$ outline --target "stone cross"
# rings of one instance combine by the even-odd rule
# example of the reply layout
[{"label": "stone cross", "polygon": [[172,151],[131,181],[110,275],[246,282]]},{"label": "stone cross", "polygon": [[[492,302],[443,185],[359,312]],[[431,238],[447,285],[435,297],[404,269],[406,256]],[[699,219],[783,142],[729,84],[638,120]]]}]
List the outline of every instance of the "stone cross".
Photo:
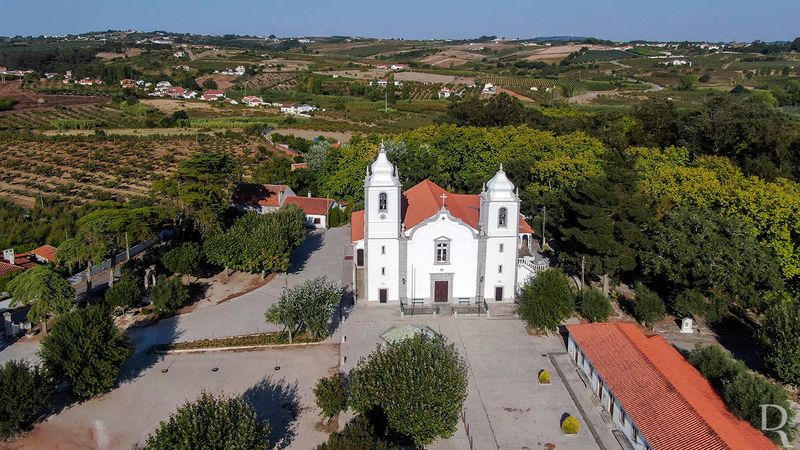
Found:
[{"label": "stone cross", "polygon": [[442,203],[442,208],[446,207],[445,206],[445,201],[447,197],[446,193],[442,193],[441,195]]}]

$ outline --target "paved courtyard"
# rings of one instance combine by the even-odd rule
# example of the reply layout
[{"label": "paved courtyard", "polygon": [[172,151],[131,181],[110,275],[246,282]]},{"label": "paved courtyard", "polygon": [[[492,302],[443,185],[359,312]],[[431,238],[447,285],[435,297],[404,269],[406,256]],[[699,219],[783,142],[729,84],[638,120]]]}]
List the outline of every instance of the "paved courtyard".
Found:
[{"label": "paved courtyard", "polygon": [[[10,449],[131,449],[145,441],[148,435],[155,430],[159,422],[166,419],[183,403],[194,400],[203,391],[243,397],[253,405],[262,416],[269,419],[273,430],[272,441],[283,441],[286,445],[278,448],[309,450],[327,439],[327,435],[315,426],[321,419],[314,402],[313,387],[318,379],[336,370],[338,363],[338,345],[325,344],[301,348],[261,351],[169,355],[141,373],[130,373],[134,378],[102,397],[71,406],[36,426],[32,432],[10,444]],[[218,372],[212,372],[212,367],[218,367]],[[163,368],[168,368],[168,373],[162,373]]]},{"label": "paved courtyard", "polygon": [[[442,450],[469,449],[470,436],[475,449],[542,449],[548,443],[555,444],[557,449],[619,449],[610,426],[601,420],[599,409],[591,400],[591,395],[573,371],[566,376],[586,414],[586,418],[573,399],[550,358],[550,354],[557,355],[565,351],[560,337],[528,336],[521,321],[511,318],[488,319],[475,317],[421,316],[400,318],[398,308],[368,305],[355,307],[341,330],[345,340],[340,349],[345,361],[343,369],[348,370],[357,364],[360,358],[374,350],[381,340],[380,335],[395,324],[412,324],[425,325],[446,337],[467,361],[469,373],[468,396],[465,407],[465,420],[454,437],[436,443],[432,448]],[[582,427],[577,436],[565,436],[559,428],[563,414],[573,414],[581,420]],[[552,384],[539,385],[537,375],[542,368],[551,372]],[[591,420],[595,433],[586,424]]]}]

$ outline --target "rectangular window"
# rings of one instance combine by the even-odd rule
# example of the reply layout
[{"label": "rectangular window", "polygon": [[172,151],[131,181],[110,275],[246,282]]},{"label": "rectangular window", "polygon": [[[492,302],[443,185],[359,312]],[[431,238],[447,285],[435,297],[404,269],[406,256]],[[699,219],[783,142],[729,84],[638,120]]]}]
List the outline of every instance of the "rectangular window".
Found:
[{"label": "rectangular window", "polygon": [[504,245],[505,244],[501,243],[499,245],[499,253],[503,253],[504,249]]},{"label": "rectangular window", "polygon": [[504,266],[500,265],[498,267],[498,273],[500,273],[500,275],[503,271],[503,267]]},{"label": "rectangular window", "polygon": [[449,262],[449,243],[445,242],[436,243],[436,257],[435,261],[439,264],[444,264]]},{"label": "rectangular window", "polygon": [[382,267],[381,270],[381,275],[385,275],[385,267]]},{"label": "rectangular window", "polygon": [[314,224],[317,225],[321,224],[321,219],[319,218],[314,218],[313,221]]},{"label": "rectangular window", "polygon": [[385,255],[386,254],[386,250],[385,246],[381,246],[381,254]]}]

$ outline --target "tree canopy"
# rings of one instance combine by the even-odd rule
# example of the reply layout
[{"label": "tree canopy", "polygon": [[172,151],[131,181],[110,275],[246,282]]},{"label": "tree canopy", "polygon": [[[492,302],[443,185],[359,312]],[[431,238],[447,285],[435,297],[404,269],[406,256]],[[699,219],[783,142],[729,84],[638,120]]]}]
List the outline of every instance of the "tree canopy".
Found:
[{"label": "tree canopy", "polygon": [[340,303],[342,295],[342,289],[338,283],[327,280],[324,276],[306,281],[284,292],[278,301],[268,308],[265,315],[267,322],[283,325],[291,336],[308,331],[315,339],[323,339],[329,334],[329,323],[336,308]]},{"label": "tree canopy", "polygon": [[555,330],[565,320],[571,316],[575,309],[575,300],[576,296],[571,287],[568,279],[559,268],[551,268],[538,273],[533,281],[524,285],[518,297],[518,312],[522,319],[533,329],[542,332],[549,332]]},{"label": "tree canopy", "polygon": [[32,305],[28,313],[28,318],[31,322],[45,324],[49,316],[63,314],[69,311],[75,303],[75,291],[65,278],[47,266],[38,266],[25,271],[7,283],[7,288],[13,297],[12,306],[23,305]]},{"label": "tree canopy", "polygon": [[49,404],[53,391],[53,385],[43,370],[38,366],[32,366],[24,361],[11,360],[0,366],[0,439],[8,439],[14,436],[32,421],[41,410]]}]

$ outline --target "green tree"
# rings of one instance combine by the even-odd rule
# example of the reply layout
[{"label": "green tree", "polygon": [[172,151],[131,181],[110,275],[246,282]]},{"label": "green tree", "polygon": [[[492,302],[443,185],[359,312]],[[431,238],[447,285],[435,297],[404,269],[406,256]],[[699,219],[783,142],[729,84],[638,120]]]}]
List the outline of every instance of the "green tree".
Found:
[{"label": "green tree", "polygon": [[293,335],[307,331],[316,339],[324,339],[328,334],[328,325],[336,308],[340,302],[342,294],[342,290],[338,283],[328,280],[324,277],[319,277],[302,283],[284,292],[278,302],[268,308],[265,315],[267,322],[284,326],[290,337],[290,343]]},{"label": "green tree", "polygon": [[604,175],[595,177],[578,185],[569,192],[563,219],[559,223],[561,262],[568,267],[578,271],[581,260],[585,258],[586,271],[601,278],[604,294],[608,295],[610,291],[610,280],[632,272],[637,266],[637,249],[648,246],[648,237],[643,231],[653,219],[653,213],[639,188],[637,175],[633,169],[634,162],[632,157],[616,152],[609,155],[605,163]]},{"label": "green tree", "polygon": [[151,290],[151,302],[157,309],[160,314],[173,314],[179,309],[187,304],[189,300],[189,293],[187,287],[183,284],[179,278],[166,278],[161,275]]},{"label": "green tree", "polygon": [[186,242],[168,251],[161,257],[161,261],[165,268],[171,272],[182,275],[187,277],[187,282],[191,283],[188,276],[198,274],[203,261],[204,256],[200,244],[193,242]]},{"label": "green tree", "polygon": [[731,381],[739,374],[744,372],[748,369],[742,362],[735,359],[719,345],[697,345],[691,352],[688,359],[691,364],[695,366],[702,375],[718,389],[722,390]]},{"label": "green tree", "polygon": [[8,439],[13,437],[34,420],[39,411],[48,406],[53,392],[53,386],[46,374],[37,366],[30,366],[27,362],[11,360],[0,366],[0,439]]},{"label": "green tree", "polygon": [[358,415],[344,426],[341,431],[337,431],[329,435],[327,442],[323,443],[316,447],[316,450],[352,450],[356,449],[373,450],[391,450],[402,448],[385,439],[367,417]]},{"label": "green tree", "polygon": [[450,437],[456,431],[460,413],[467,395],[467,372],[465,363],[452,345],[448,345],[443,337],[418,334],[408,339],[389,344],[382,349],[378,349],[364,359],[351,371],[350,378],[351,403],[355,411],[362,414],[377,413],[383,415],[390,430],[409,439],[417,446],[428,445],[437,439]]},{"label": "green tree", "polygon": [[579,296],[579,308],[581,315],[591,322],[605,322],[613,312],[612,306],[608,298],[596,289],[589,289],[581,292]]},{"label": "green tree", "polygon": [[32,305],[26,317],[33,323],[41,324],[43,332],[47,333],[47,320],[50,315],[59,315],[68,312],[72,307],[75,301],[75,291],[67,280],[47,266],[38,266],[24,272],[8,282],[7,287],[13,298],[11,306],[26,305]]},{"label": "green tree", "polygon": [[211,78],[206,78],[202,83],[202,88],[205,90],[214,90],[218,89],[218,85],[215,80]]},{"label": "green tree", "polygon": [[663,319],[666,313],[666,306],[659,296],[639,281],[635,286],[636,298],[633,303],[632,308],[634,317],[642,324],[651,329],[658,321]]},{"label": "green tree", "polygon": [[147,448],[153,450],[233,449],[269,450],[270,423],[259,419],[255,410],[241,398],[216,397],[204,391],[196,401],[184,404],[167,420],[161,422],[157,430],[147,438]]},{"label": "green tree", "polygon": [[695,76],[687,73],[683,75],[680,79],[676,89],[680,91],[690,91],[696,89],[697,85],[697,80]]},{"label": "green tree", "polygon": [[521,317],[531,328],[543,332],[549,332],[555,330],[561,323],[572,315],[575,309],[575,294],[570,286],[568,279],[560,269],[552,268],[538,273],[533,282],[524,285],[519,295],[518,312]]},{"label": "green tree", "polygon": [[786,293],[767,310],[762,321],[760,329],[760,334],[764,347],[767,351],[766,362],[782,381],[795,387],[800,386],[800,301],[789,297]]},{"label": "green tree", "polygon": [[136,279],[129,275],[124,276],[111,287],[106,290],[104,297],[107,304],[113,308],[117,308],[124,309],[138,305],[142,300],[142,290]]},{"label": "green tree", "polygon": [[322,378],[316,383],[314,390],[316,403],[324,416],[330,419],[341,412],[347,409],[348,394],[345,377],[340,371],[328,377]]},{"label": "green tree", "polygon": [[87,399],[106,392],[112,388],[119,374],[122,365],[132,353],[132,348],[126,334],[116,327],[112,319],[101,306],[92,306],[84,309],[77,309],[58,318],[51,333],[43,340],[40,353],[44,366],[54,379],[70,381],[72,393],[80,398]]},{"label": "green tree", "polygon": [[[781,406],[786,412],[788,417],[782,430],[792,439],[795,433],[793,425],[794,411],[791,406],[790,400],[784,389],[779,385],[770,381],[761,375],[747,372],[741,372],[724,387],[724,398],[731,411],[738,417],[747,421],[759,430],[762,425],[762,405],[768,404]],[[781,423],[782,417],[781,412],[775,408],[766,408],[767,426],[774,427]],[[768,431],[766,435],[776,442],[780,442],[778,433]]]},{"label": "green tree", "polygon": [[461,126],[496,127],[525,123],[525,108],[521,101],[505,93],[501,93],[484,100],[472,95],[467,99],[456,102],[451,102],[448,106],[448,116],[457,124]]}]

